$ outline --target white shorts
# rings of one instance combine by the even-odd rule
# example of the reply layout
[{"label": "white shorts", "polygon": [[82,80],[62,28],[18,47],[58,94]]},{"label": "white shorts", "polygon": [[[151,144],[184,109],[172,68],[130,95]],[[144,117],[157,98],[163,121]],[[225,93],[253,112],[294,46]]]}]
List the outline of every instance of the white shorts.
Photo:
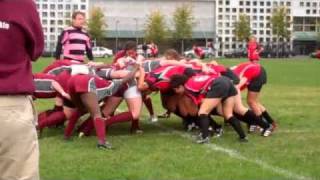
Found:
[{"label": "white shorts", "polygon": [[122,96],[126,99],[135,98],[141,97],[142,96],[140,91],[138,90],[137,86],[131,86],[133,87],[129,87],[124,93],[124,96]]}]

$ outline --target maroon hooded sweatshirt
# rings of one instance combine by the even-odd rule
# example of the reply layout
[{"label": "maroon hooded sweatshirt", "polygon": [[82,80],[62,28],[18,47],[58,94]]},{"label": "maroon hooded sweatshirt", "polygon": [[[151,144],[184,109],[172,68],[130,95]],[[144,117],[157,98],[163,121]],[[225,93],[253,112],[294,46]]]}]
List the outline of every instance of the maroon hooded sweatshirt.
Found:
[{"label": "maroon hooded sweatshirt", "polygon": [[0,0],[0,95],[32,94],[34,90],[31,61],[35,61],[42,53],[44,45],[44,40],[42,28],[36,6],[33,0]]}]

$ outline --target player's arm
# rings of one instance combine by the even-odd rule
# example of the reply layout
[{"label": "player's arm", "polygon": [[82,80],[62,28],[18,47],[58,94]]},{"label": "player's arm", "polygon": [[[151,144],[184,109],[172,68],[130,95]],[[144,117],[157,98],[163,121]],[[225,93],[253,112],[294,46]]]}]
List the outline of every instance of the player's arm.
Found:
[{"label": "player's arm", "polygon": [[65,92],[61,85],[57,82],[55,81],[53,81],[52,84],[52,88],[55,90],[65,98],[69,99],[70,101],[71,99],[71,98],[69,94]]},{"label": "player's arm", "polygon": [[147,83],[145,81],[145,73],[144,68],[140,66],[139,73],[138,86],[137,86],[140,91],[143,91],[148,89],[149,87]]}]

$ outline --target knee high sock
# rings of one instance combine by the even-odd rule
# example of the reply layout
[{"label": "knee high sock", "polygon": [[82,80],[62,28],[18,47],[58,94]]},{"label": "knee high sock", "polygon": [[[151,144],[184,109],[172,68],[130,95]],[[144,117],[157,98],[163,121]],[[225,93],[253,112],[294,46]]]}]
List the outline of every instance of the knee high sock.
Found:
[{"label": "knee high sock", "polygon": [[232,116],[233,117],[231,117],[227,120],[231,125],[237,133],[238,134],[240,138],[242,138],[246,137],[246,136],[241,126],[240,121],[236,118]]},{"label": "knee high sock", "polygon": [[266,120],[269,124],[273,124],[274,122],[273,118],[271,117],[267,111],[263,111],[265,112],[262,112],[262,117],[266,119]]},{"label": "knee high sock", "polygon": [[110,118],[106,120],[105,125],[107,128],[113,124],[116,123],[131,121],[133,120],[133,116],[132,116],[131,112],[122,112],[124,113],[120,113],[116,115],[115,115]]},{"label": "knee high sock", "polygon": [[154,111],[151,98],[144,97],[143,100],[144,103],[151,117],[152,116],[154,115]]},{"label": "knee high sock", "polygon": [[46,116],[45,118],[39,119],[39,123],[38,125],[39,129],[43,129],[43,128],[59,124],[64,122],[66,118],[66,117],[63,111],[58,111],[51,113],[52,114]]},{"label": "knee high sock", "polygon": [[254,124],[258,125],[264,129],[268,128],[269,126],[269,124],[267,123],[257,116],[256,116],[252,110],[249,110],[245,113],[244,118],[250,121],[250,124]]},{"label": "knee high sock", "polygon": [[200,114],[199,119],[200,126],[202,135],[202,138],[207,138],[209,135],[209,118],[207,114]]},{"label": "knee high sock", "polygon": [[69,138],[70,137],[75,126],[78,120],[81,116],[81,113],[77,111],[73,113],[68,121],[67,127],[65,129],[64,134],[65,138]]},{"label": "knee high sock", "polygon": [[105,120],[103,118],[99,117],[97,118],[95,118],[94,121],[94,125],[96,132],[96,133],[98,140],[99,144],[105,144],[105,133],[106,135],[105,126]]}]

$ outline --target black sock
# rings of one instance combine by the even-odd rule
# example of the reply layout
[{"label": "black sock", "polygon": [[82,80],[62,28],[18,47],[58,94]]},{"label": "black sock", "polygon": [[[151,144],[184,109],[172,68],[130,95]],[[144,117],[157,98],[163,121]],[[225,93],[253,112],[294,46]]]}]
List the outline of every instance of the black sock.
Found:
[{"label": "black sock", "polygon": [[274,122],[274,121],[268,113],[269,112],[265,111],[262,113],[262,117],[264,117],[269,124],[273,124]]},{"label": "black sock", "polygon": [[267,123],[257,116],[256,116],[252,110],[248,110],[245,114],[244,117],[249,120],[251,125],[257,125],[263,128],[264,129],[268,128],[269,126],[269,124]]},{"label": "black sock", "polygon": [[200,128],[201,128],[202,138],[207,138],[209,135],[209,118],[207,114],[200,114],[199,118]]},{"label": "black sock", "polygon": [[234,129],[238,134],[240,138],[245,138],[246,136],[241,126],[240,121],[236,118],[232,116],[232,117],[229,118],[228,121]]},{"label": "black sock", "polygon": [[214,119],[210,116],[209,117],[209,125],[214,129],[218,129],[222,127],[222,126],[216,123]]}]

